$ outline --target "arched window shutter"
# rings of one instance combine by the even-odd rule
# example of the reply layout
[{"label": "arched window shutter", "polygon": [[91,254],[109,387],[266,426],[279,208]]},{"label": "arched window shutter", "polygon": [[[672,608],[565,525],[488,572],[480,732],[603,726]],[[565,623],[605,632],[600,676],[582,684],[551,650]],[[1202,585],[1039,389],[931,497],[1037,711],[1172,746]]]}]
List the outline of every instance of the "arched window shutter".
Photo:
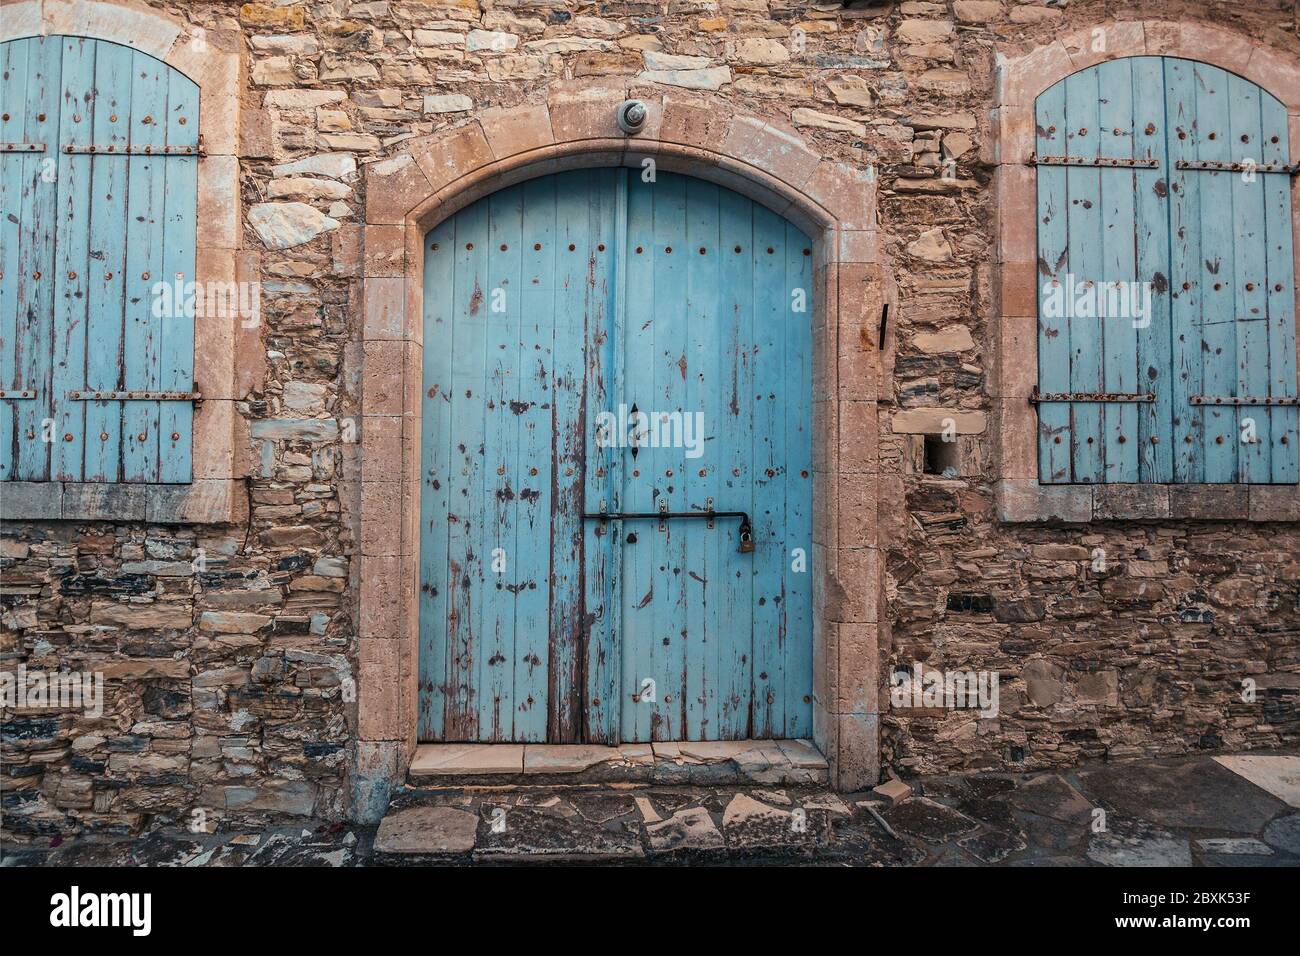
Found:
[{"label": "arched window shutter", "polygon": [[4,209],[0,321],[4,365],[0,367],[0,389],[23,394],[0,399],[0,479],[187,483],[191,476],[195,232],[199,118],[197,85],[159,60],[115,43],[80,37],[56,36],[9,41],[0,46],[8,98],[0,149],[0,201]]},{"label": "arched window shutter", "polygon": [[1036,101],[1039,257],[1039,479],[1045,482],[1225,482],[1284,483],[1297,481],[1295,318],[1286,110],[1277,100],[1254,84],[1212,66],[1174,58],[1140,57],[1111,61],[1074,74],[1043,93]]}]

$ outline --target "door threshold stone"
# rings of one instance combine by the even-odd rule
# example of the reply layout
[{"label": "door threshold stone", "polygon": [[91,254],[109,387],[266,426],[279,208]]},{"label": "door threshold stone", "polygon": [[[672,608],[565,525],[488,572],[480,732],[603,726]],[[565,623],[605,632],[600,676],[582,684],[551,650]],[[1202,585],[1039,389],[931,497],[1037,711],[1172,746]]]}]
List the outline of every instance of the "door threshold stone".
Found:
[{"label": "door threshold stone", "polygon": [[718,785],[741,783],[825,785],[830,778],[827,760],[809,740],[746,740],[738,741],[681,741],[627,744],[616,746],[581,744],[501,744],[425,743],[418,746],[407,776],[410,786],[440,788],[467,785],[697,784]]}]

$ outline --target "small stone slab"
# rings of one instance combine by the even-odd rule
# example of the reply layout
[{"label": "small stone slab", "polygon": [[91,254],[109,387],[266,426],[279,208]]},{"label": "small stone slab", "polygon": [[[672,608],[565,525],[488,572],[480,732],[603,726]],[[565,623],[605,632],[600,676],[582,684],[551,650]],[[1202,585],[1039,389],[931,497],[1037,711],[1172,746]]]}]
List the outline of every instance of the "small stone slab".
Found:
[{"label": "small stone slab", "polygon": [[978,828],[978,823],[956,810],[924,797],[915,797],[899,805],[888,808],[882,815],[894,830],[933,845],[941,845],[957,837],[971,832]]},{"label": "small stone slab", "polygon": [[474,849],[478,818],[476,814],[446,806],[425,806],[421,805],[390,812],[381,821],[374,843],[375,852],[382,854],[461,854]]},{"label": "small stone slab", "polygon": [[1126,838],[1113,833],[1103,833],[1092,836],[1087,853],[1089,859],[1101,865],[1120,867],[1191,867],[1192,861],[1189,842],[1184,839],[1159,837],[1153,838]]},{"label": "small stone slab", "polygon": [[728,803],[723,814],[723,832],[728,844],[733,848],[778,847],[804,844],[810,841],[805,817],[803,830],[795,831],[793,824],[793,817],[791,812],[769,806],[743,793],[736,793]]},{"label": "small stone slab", "polygon": [[1300,813],[1288,815],[1277,819],[1268,824],[1262,835],[1264,840],[1268,845],[1285,853],[1300,857]]},{"label": "small stone slab", "polygon": [[686,851],[720,850],[725,846],[723,837],[707,811],[701,807],[693,807],[673,814],[668,820],[646,826],[645,830],[652,853],[664,853]]},{"label": "small stone slab", "polygon": [[1215,757],[1215,761],[1286,803],[1291,807],[1300,809],[1300,756],[1239,755]]},{"label": "small stone slab", "polygon": [[[523,862],[532,861],[589,861],[630,860],[643,857],[644,853],[634,828],[615,824],[606,825],[593,822],[576,813],[564,814],[556,812],[559,808],[541,809],[516,807],[504,808],[484,804],[480,835],[474,854],[476,859]],[[500,820],[505,827],[498,831],[492,828]]]},{"label": "small stone slab", "polygon": [[1210,838],[1196,841],[1199,849],[1204,853],[1228,855],[1250,855],[1269,856],[1273,855],[1273,850],[1266,844],[1256,838]]},{"label": "small stone slab", "polygon": [[545,744],[541,745],[525,745],[523,757],[523,772],[528,774],[543,773],[578,773],[597,765],[618,760],[620,756],[619,748],[597,745],[575,744]]},{"label": "small stone slab", "polygon": [[1084,792],[1096,796],[1122,814],[1172,829],[1198,829],[1255,835],[1286,806],[1277,798],[1209,757],[1184,761],[1132,762],[1118,763],[1077,773]]},{"label": "small stone slab", "polygon": [[786,758],[794,768],[804,770],[827,770],[829,765],[825,757],[815,746],[811,741],[803,739],[785,739],[775,741]]},{"label": "small stone slab", "polygon": [[525,747],[521,744],[423,744],[418,747],[409,772],[411,776],[448,776],[478,774],[522,773]]},{"label": "small stone slab", "polygon": [[1014,834],[999,830],[989,830],[958,840],[958,845],[981,861],[990,864],[999,862],[1014,853],[1026,848],[1026,843]]},{"label": "small stone slab", "polygon": [[1091,817],[1093,807],[1089,801],[1065,780],[1053,774],[1045,774],[1026,781],[1005,799],[1020,810],[1068,823],[1081,824],[1087,822]]}]

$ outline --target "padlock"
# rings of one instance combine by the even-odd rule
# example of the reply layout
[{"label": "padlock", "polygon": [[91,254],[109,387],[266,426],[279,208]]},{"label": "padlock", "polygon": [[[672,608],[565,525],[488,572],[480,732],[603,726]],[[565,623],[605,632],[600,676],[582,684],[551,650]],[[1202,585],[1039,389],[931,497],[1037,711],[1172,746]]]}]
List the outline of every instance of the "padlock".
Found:
[{"label": "padlock", "polygon": [[738,550],[741,553],[752,553],[755,549],[751,528],[748,524],[742,524],[740,528],[740,538]]}]

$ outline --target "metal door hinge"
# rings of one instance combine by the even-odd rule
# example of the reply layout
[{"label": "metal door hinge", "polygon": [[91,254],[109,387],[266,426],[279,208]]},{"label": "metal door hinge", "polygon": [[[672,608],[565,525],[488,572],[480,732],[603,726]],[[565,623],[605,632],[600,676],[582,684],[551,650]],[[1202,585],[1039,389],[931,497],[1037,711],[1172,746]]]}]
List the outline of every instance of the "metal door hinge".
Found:
[{"label": "metal door hinge", "polygon": [[1251,161],[1237,161],[1233,162],[1213,161],[1195,161],[1179,160],[1174,164],[1178,170],[1198,171],[1231,172],[1245,171],[1259,173],[1269,173],[1293,175],[1300,170],[1300,166],[1293,164],[1271,163],[1258,163]]},{"label": "metal door hinge", "polygon": [[11,390],[0,390],[0,399],[13,400],[33,400],[37,398],[37,391],[33,389],[15,389]]},{"label": "metal door hinge", "polygon": [[1093,167],[1104,168],[1159,168],[1159,161],[1155,159],[1146,159],[1099,157],[1041,156],[1031,153],[1026,165],[1039,166]]},{"label": "metal door hinge", "polygon": [[1036,388],[1027,400],[1032,404],[1075,402],[1122,403],[1153,403],[1156,397],[1154,393],[1087,392],[1039,393]]},{"label": "metal door hinge", "polygon": [[38,143],[8,142],[0,143],[0,152],[27,153],[45,152],[46,148],[45,144]]}]

